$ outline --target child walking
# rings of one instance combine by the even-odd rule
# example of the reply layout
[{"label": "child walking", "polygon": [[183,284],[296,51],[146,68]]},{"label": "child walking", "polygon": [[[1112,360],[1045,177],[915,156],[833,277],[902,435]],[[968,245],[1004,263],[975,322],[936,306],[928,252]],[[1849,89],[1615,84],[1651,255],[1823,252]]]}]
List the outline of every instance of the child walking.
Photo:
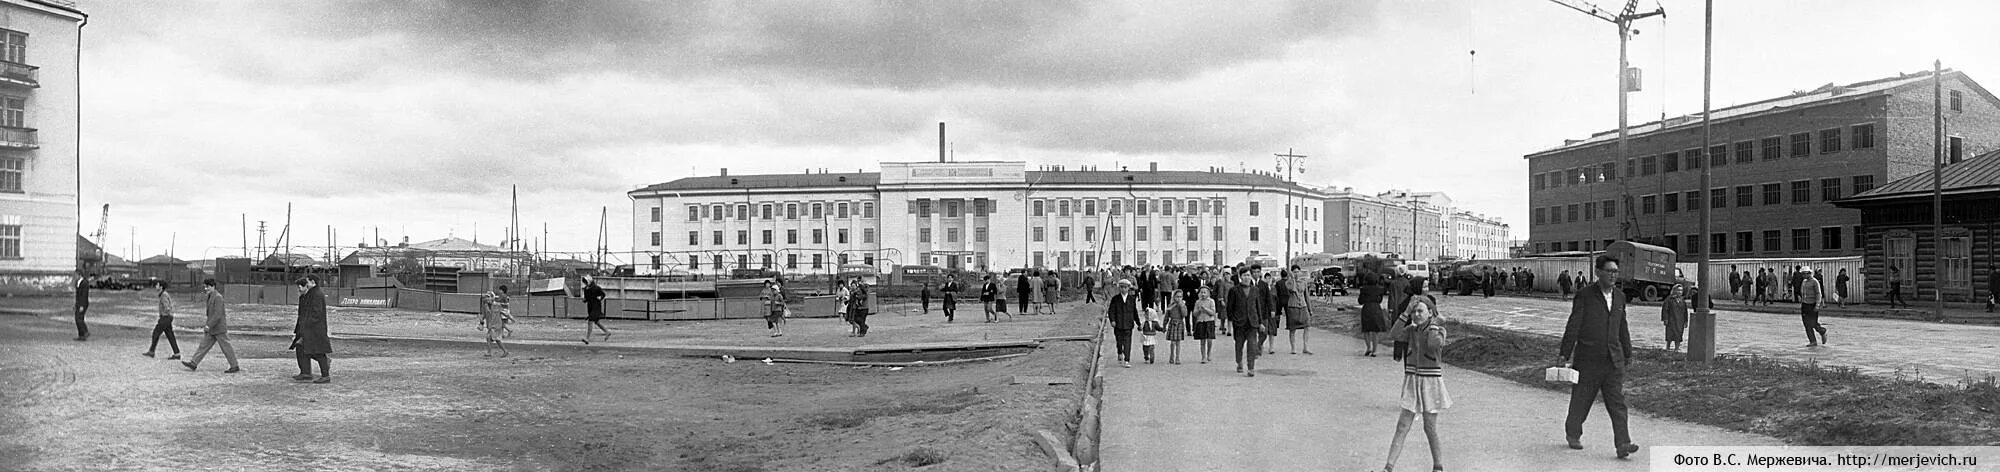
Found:
[{"label": "child walking", "polygon": [[1418,414],[1422,414],[1424,431],[1430,448],[1434,471],[1445,471],[1436,423],[1439,413],[1451,406],[1451,399],[1441,379],[1441,357],[1447,334],[1433,302],[1426,298],[1413,298],[1408,310],[1416,321],[1407,332],[1412,351],[1404,358],[1405,374],[1400,401],[1401,411],[1383,471],[1392,472],[1403,447],[1412,422]]},{"label": "child walking", "polygon": [[511,322],[510,298],[506,295],[508,287],[500,284],[495,291],[489,292],[482,297],[482,312],[480,327],[486,334],[487,349],[483,357],[492,357],[493,348],[499,348],[501,357],[508,357],[509,353],[501,342],[509,330],[507,324]]},{"label": "child walking", "polygon": [[1143,313],[1143,319],[1140,327],[1142,338],[1141,342],[1145,363],[1150,364],[1155,364],[1155,347],[1158,341],[1157,337],[1164,329],[1161,323],[1161,316],[1158,308],[1144,308]]},{"label": "child walking", "polygon": [[1179,357],[1181,343],[1187,335],[1189,316],[1187,308],[1182,300],[1180,290],[1174,290],[1171,296],[1167,298],[1166,317],[1166,337],[1170,344],[1169,364],[1177,365],[1181,364]]}]

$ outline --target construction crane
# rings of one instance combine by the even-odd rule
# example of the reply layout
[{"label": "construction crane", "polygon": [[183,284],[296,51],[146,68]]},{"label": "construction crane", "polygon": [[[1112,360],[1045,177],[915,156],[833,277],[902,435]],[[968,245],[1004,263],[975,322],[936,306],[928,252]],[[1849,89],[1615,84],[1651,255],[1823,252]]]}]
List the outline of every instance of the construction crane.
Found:
[{"label": "construction crane", "polygon": [[[1664,8],[1657,5],[1654,11],[1641,13],[1636,11],[1638,0],[1627,0],[1622,10],[1615,14],[1590,3],[1574,0],[1549,0],[1555,3],[1609,22],[1616,26],[1619,40],[1618,81],[1618,129],[1617,154],[1610,163],[1615,173],[1620,163],[1626,160],[1629,154],[1628,133],[1628,93],[1639,89],[1639,75],[1637,69],[1629,67],[1627,48],[1630,36],[1638,33],[1630,27],[1633,21],[1654,16],[1665,16]],[[1621,180],[1621,203],[1625,208],[1620,225],[1620,240],[1634,240],[1642,236],[1635,211],[1629,175]]]},{"label": "construction crane", "polygon": [[103,205],[101,214],[100,223],[96,230],[90,238],[100,247],[100,254],[104,246],[107,230],[110,205],[108,203]]}]

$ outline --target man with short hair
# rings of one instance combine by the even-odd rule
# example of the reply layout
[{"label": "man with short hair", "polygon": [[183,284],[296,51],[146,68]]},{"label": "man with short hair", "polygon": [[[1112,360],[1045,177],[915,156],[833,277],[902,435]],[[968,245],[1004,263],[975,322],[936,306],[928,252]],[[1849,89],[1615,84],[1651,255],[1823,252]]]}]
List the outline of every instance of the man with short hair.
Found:
[{"label": "man with short hair", "polygon": [[191,359],[181,363],[191,371],[197,370],[199,364],[212,347],[219,345],[230,366],[224,373],[240,373],[237,357],[227,337],[228,329],[226,319],[225,302],[219,291],[217,282],[211,278],[203,281],[205,293],[206,321],[203,333],[203,340]]},{"label": "man with short hair", "polygon": [[1801,308],[1802,321],[1809,341],[1808,347],[1815,347],[1826,343],[1826,328],[1818,322],[1818,309],[1822,304],[1822,294],[1818,282],[1814,277],[1814,273],[1809,270],[1801,270],[1798,276],[1802,278],[1798,284],[1800,294],[1799,301]]},{"label": "man with short hair", "polygon": [[1257,290],[1254,273],[1246,270],[1238,273],[1239,283],[1230,290],[1227,303],[1228,319],[1233,328],[1234,352],[1238,372],[1245,372],[1247,355],[1248,377],[1255,377],[1255,361],[1261,352],[1259,341],[1261,337],[1262,321],[1265,299]]},{"label": "man with short hair", "polygon": [[[325,297],[319,286],[320,280],[317,275],[306,275],[297,282],[301,292],[297,304],[297,319],[292,347],[301,372],[292,379],[322,384],[330,383],[329,355],[331,351],[327,320],[327,310]],[[315,380],[311,374],[311,364],[318,363],[320,375]]]},{"label": "man with short hair", "polygon": [[1570,449],[1583,449],[1581,441],[1582,427],[1592,405],[1600,394],[1613,427],[1615,451],[1620,459],[1626,458],[1640,448],[1632,442],[1627,423],[1628,418],[1623,387],[1624,375],[1633,355],[1629,328],[1626,322],[1626,297],[1616,286],[1621,261],[1611,255],[1599,255],[1594,262],[1598,282],[1581,291],[1573,299],[1571,311],[1560,346],[1559,361],[1578,370],[1579,378],[1573,388],[1564,427]]},{"label": "man with short hair", "polygon": [[1132,331],[1138,323],[1139,302],[1132,293],[1133,283],[1128,280],[1119,280],[1115,285],[1114,294],[1108,299],[1107,310],[1107,317],[1113,331],[1115,352],[1122,367],[1131,368],[1130,355]]},{"label": "man with short hair", "polygon": [[73,308],[75,324],[78,334],[74,341],[88,341],[89,333],[85,320],[85,315],[90,305],[89,294],[90,289],[97,279],[97,274],[89,274],[79,280],[75,290],[76,300]]}]

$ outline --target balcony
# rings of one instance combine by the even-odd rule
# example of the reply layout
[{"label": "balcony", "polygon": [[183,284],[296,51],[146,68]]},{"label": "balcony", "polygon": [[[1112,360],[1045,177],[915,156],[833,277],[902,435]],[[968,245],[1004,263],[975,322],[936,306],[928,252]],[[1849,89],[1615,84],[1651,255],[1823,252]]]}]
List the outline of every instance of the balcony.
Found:
[{"label": "balcony", "polygon": [[19,150],[30,150],[39,148],[36,129],[6,126],[0,126],[0,149]]},{"label": "balcony", "polygon": [[39,88],[38,67],[29,65],[6,61],[0,61],[0,85],[6,85],[31,88]]}]

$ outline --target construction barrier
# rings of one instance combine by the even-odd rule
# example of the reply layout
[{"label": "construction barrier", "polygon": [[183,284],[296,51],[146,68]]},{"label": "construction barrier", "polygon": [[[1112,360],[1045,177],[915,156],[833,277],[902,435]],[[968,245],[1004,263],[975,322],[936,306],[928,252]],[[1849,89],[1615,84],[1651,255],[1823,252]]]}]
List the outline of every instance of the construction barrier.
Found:
[{"label": "construction barrier", "polygon": [[[641,320],[698,320],[763,318],[768,309],[760,298],[692,298],[668,300],[605,299],[606,318]],[[428,290],[384,288],[322,288],[331,306],[363,308],[397,308],[415,311],[463,313],[480,313],[482,294],[442,293]],[[512,315],[580,319],[587,318],[587,305],[582,298],[561,296],[523,296],[511,297]],[[295,285],[227,285],[223,292],[227,303],[250,304],[295,305],[299,294]],[[802,302],[791,305],[793,317],[838,317],[842,309],[832,296],[806,296]]]},{"label": "construction barrier", "polygon": [[403,288],[397,290],[397,308],[421,311],[434,312],[440,311],[439,299],[436,292]]},{"label": "construction barrier", "polygon": [[482,294],[438,293],[435,295],[439,304],[439,311],[459,313],[480,313],[482,309]]}]

